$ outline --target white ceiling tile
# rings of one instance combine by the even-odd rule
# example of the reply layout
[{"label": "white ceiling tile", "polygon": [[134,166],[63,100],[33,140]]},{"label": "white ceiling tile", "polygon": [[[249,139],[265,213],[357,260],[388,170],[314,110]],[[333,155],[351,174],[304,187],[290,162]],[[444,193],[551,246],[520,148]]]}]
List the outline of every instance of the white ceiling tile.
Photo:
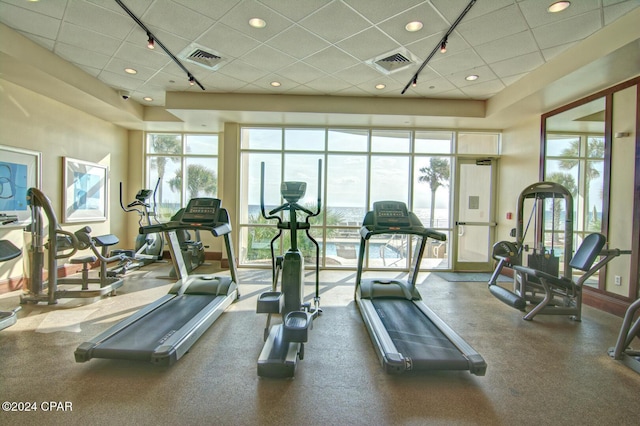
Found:
[{"label": "white ceiling tile", "polygon": [[[514,0],[497,0],[483,1],[481,0],[476,2],[466,14],[462,22],[465,22],[486,14],[494,12],[507,6],[513,5]],[[442,15],[452,24],[461,14],[469,4],[469,0],[431,0],[431,2]]]},{"label": "white ceiling tile", "polygon": [[21,0],[4,0],[2,5],[0,3],[0,16],[6,13],[5,7],[8,5],[12,5],[33,12],[60,20],[64,15],[68,0],[59,0],[37,1],[38,2]]},{"label": "white ceiling tile", "polygon": [[268,41],[268,45],[296,58],[301,59],[319,51],[329,46],[328,43],[317,36],[296,25],[287,29]]},{"label": "white ceiling tile", "polygon": [[321,92],[329,94],[338,91],[345,89],[351,85],[344,81],[335,77],[329,76],[324,76],[320,78],[312,81],[305,84],[305,86],[310,87]]},{"label": "white ceiling tile", "polygon": [[583,13],[599,9],[600,5],[600,0],[583,0],[571,2],[571,6],[567,9],[561,12],[553,13],[548,12],[547,9],[551,2],[548,0],[524,0],[518,4],[529,26],[533,28],[543,25],[564,20],[571,17],[579,15]]},{"label": "white ceiling tile", "polygon": [[608,3],[614,3],[606,0],[604,2],[604,24],[607,25],[611,23],[625,14],[640,6],[640,0],[635,0],[621,1],[614,4],[608,5]]},{"label": "white ceiling tile", "polygon": [[[285,29],[292,25],[292,22],[264,5],[254,0],[244,0],[221,18],[219,21],[255,39],[263,42],[275,36]],[[259,29],[249,26],[249,20],[256,17],[266,20],[266,27]]]},{"label": "white ceiling tile", "polygon": [[215,88],[219,91],[226,91],[235,90],[245,86],[247,83],[230,76],[228,76],[220,72],[215,72],[208,75],[199,81],[209,90],[209,86]]},{"label": "white ceiling tile", "polygon": [[159,69],[168,64],[172,59],[164,53],[161,49],[156,49],[152,50],[147,48],[146,45],[128,43],[124,43],[118,51],[116,57],[124,61],[134,64],[142,64],[148,68]]},{"label": "white ceiling tile", "polygon": [[61,27],[58,37],[58,42],[95,52],[110,56],[114,54],[122,43],[122,41],[93,31],[89,29],[65,22]]},{"label": "white ceiling tile", "polygon": [[337,46],[352,55],[361,60],[367,60],[400,47],[400,45],[394,41],[385,34],[376,28],[370,28],[338,43]]},{"label": "white ceiling tile", "polygon": [[546,61],[548,61],[557,55],[563,52],[572,46],[576,44],[576,42],[569,42],[571,43],[567,43],[549,48],[545,49],[542,49],[541,52]]},{"label": "white ceiling tile", "polygon": [[189,40],[194,40],[200,36],[206,30],[213,25],[214,20],[204,15],[193,10],[168,0],[157,0],[144,14],[141,19],[145,26],[151,26],[162,27],[167,31]]},{"label": "white ceiling tile", "polygon": [[429,66],[441,75],[445,75],[452,74],[459,71],[468,70],[476,67],[485,65],[485,63],[477,53],[471,49],[468,49],[463,51],[454,53],[448,52],[444,54],[436,56],[433,60],[429,62]]},{"label": "white ceiling tile", "polygon": [[299,22],[300,25],[328,41],[332,43],[335,43],[346,38],[371,26],[371,24],[351,9],[340,2],[332,2]]},{"label": "white ceiling tile", "polygon": [[[449,29],[450,25],[444,19],[439,16],[430,4],[424,3],[385,21],[378,24],[377,27],[383,31],[396,41],[402,44],[408,44],[413,42],[435,34],[442,35]],[[420,30],[415,32],[410,32],[405,29],[406,24],[413,21],[421,21],[424,27]]]},{"label": "white ceiling tile", "polygon": [[172,0],[172,1],[190,9],[196,13],[204,15],[215,20],[219,19],[241,2],[243,0],[215,0],[215,4],[213,6],[211,0]]},{"label": "white ceiling tile", "polygon": [[334,76],[350,83],[356,85],[378,78],[384,78],[385,76],[381,73],[370,66],[360,63],[333,74]]},{"label": "white ceiling tile", "polygon": [[[106,0],[66,0],[69,1],[86,1],[87,3],[91,3],[103,9],[109,10],[125,16],[129,17],[125,10],[115,1]],[[128,9],[138,17],[141,17],[144,13],[155,0],[137,0],[133,1],[129,0],[122,1]]]},{"label": "white ceiling tile", "polygon": [[304,84],[308,82],[320,78],[326,74],[317,68],[307,64],[303,62],[297,62],[282,69],[278,70],[278,74],[283,76],[286,78],[296,82],[300,84]]},{"label": "white ceiling tile", "polygon": [[[451,82],[455,87],[461,88],[472,85],[483,83],[481,82],[496,80],[498,77],[492,70],[489,66],[481,66],[467,70],[460,71],[444,76],[447,80]],[[479,79],[474,81],[470,81],[466,80],[466,77],[471,74],[479,75]]]},{"label": "white ceiling tile", "polygon": [[241,60],[235,60],[220,68],[217,72],[242,81],[248,83],[250,83],[268,74],[270,72],[264,69],[257,68]]},{"label": "white ceiling tile", "polygon": [[118,38],[123,38],[137,25],[130,17],[114,12],[84,1],[70,1],[65,14],[65,22],[71,23],[98,33],[107,35]]},{"label": "white ceiling tile", "polygon": [[258,68],[271,71],[277,70],[292,64],[297,61],[294,58],[283,53],[266,45],[262,45],[242,56],[241,59],[245,62]]},{"label": "white ceiling tile", "polygon": [[512,35],[480,45],[475,47],[475,51],[483,58],[486,63],[492,63],[507,59],[511,57],[533,52],[539,50],[531,32],[527,30],[517,34]]},{"label": "white ceiling tile", "polygon": [[540,52],[535,51],[531,53],[509,59],[491,64],[490,67],[497,76],[501,78],[532,71],[538,67],[544,64],[544,60]]},{"label": "white ceiling tile", "polygon": [[60,24],[60,20],[38,13],[34,13],[19,7],[4,3],[0,3],[0,22],[1,22],[19,31],[50,39],[55,39],[59,30]]},{"label": "white ceiling tile", "polygon": [[[516,4],[498,10],[490,14],[486,14],[471,20],[464,20],[457,26],[456,30],[464,37],[467,42],[473,46],[479,45],[502,38],[506,36],[519,33],[528,29],[527,25]],[[505,25],[508,21],[509,25]]]},{"label": "white ceiling tile", "polygon": [[482,82],[478,84],[471,85],[460,88],[461,91],[474,99],[487,99],[493,95],[498,93],[506,87],[499,79],[494,79],[494,80]]},{"label": "white ceiling tile", "polygon": [[295,22],[300,20],[328,3],[326,0],[258,0],[266,6],[274,10]]},{"label": "white ceiling tile", "polygon": [[356,59],[337,48],[332,46],[317,53],[305,59],[304,62],[319,69],[323,70],[328,73],[334,73],[359,63]]},{"label": "white ceiling tile", "polygon": [[90,51],[77,46],[68,45],[64,43],[58,42],[55,47],[55,53],[64,59],[75,64],[100,70],[106,66],[111,57],[100,53]]},{"label": "white ceiling tile", "polygon": [[243,34],[240,32],[222,23],[217,23],[200,36],[195,42],[210,48],[226,57],[236,58],[240,57],[249,51],[256,48],[260,43],[256,40]]},{"label": "white ceiling tile", "polygon": [[344,2],[364,16],[373,23],[377,23],[401,13],[406,10],[424,1],[422,0],[404,0],[382,1],[360,0],[343,0]]},{"label": "white ceiling tile", "polygon": [[538,45],[542,49],[556,46],[585,38],[599,30],[601,26],[601,22],[600,11],[593,11],[561,21],[538,27],[533,29],[533,33]]}]

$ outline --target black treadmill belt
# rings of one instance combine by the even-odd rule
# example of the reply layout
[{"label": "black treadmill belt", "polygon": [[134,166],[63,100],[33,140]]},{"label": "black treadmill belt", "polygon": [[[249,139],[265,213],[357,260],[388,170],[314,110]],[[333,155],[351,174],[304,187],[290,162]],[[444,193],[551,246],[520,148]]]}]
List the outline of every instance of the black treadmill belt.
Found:
[{"label": "black treadmill belt", "polygon": [[469,369],[469,364],[467,359],[458,349],[413,302],[402,299],[372,299],[372,303],[379,317],[397,349],[406,358],[411,358],[414,369]]},{"label": "black treadmill belt", "polygon": [[99,358],[124,358],[138,360],[149,360],[150,354],[168,338],[192,319],[199,312],[218,297],[224,296],[206,295],[183,295],[174,298],[138,320],[110,338],[101,343],[93,349],[93,356]]}]

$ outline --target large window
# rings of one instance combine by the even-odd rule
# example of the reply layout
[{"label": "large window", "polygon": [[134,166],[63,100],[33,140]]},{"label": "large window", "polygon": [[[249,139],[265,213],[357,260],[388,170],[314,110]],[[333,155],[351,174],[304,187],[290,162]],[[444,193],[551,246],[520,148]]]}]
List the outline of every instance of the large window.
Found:
[{"label": "large window", "polygon": [[190,134],[148,133],[146,139],[146,164],[147,188],[154,189],[158,183],[156,199],[159,221],[167,221],[192,198],[201,197],[216,197],[218,192],[218,134]]},{"label": "large window", "polygon": [[[307,193],[300,203],[313,211],[317,203],[318,160],[322,160],[322,212],[312,223],[312,233],[321,245],[320,266],[354,268],[357,264],[360,239],[359,230],[365,214],[376,200],[403,200],[417,215],[425,225],[451,235],[451,189],[457,137],[466,151],[472,146],[467,140],[487,140],[489,147],[473,145],[477,150],[491,149],[490,154],[497,154],[499,134],[461,134],[450,131],[427,131],[327,128],[256,127],[244,127],[241,132],[240,208],[239,227],[239,261],[245,265],[270,265],[269,241],[276,235],[274,223],[265,221],[260,215],[260,184],[261,162],[265,165],[265,202],[267,210],[283,203],[279,191],[282,180],[295,180],[307,182]],[[390,268],[407,269],[411,260],[411,246],[415,244],[414,239],[404,237],[380,236],[372,240],[366,258],[368,268]],[[450,269],[447,246],[439,243],[428,246],[422,265],[424,269]],[[315,251],[313,245],[304,243],[305,237],[297,239],[308,265],[315,263]],[[278,242],[278,250],[288,249],[288,236]]]}]

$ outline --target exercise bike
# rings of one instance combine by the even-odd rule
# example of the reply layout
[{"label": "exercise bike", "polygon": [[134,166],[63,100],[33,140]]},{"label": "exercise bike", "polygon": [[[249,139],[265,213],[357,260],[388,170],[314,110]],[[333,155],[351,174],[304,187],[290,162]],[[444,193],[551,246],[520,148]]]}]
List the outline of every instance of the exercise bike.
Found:
[{"label": "exercise bike", "polygon": [[[144,266],[159,260],[162,260],[164,247],[164,238],[160,232],[137,236],[135,242],[134,250],[115,250],[111,252],[111,256],[118,255],[125,255],[124,259],[107,272],[111,276],[123,275],[130,271]],[[133,202],[129,203],[125,208],[123,201],[122,181],[120,184],[120,206],[125,213],[135,212],[139,215],[138,223],[139,227],[148,226],[153,225],[151,217],[158,225],[157,214],[157,206],[155,195],[162,179],[158,179],[154,190],[146,189],[142,189],[138,191]],[[153,203],[149,203],[150,197],[153,197]]]},{"label": "exercise bike", "polygon": [[[318,190],[317,209],[314,213],[297,203],[306,193],[306,183],[289,181],[281,183],[281,194],[286,202],[267,213],[265,209],[264,196],[264,184],[265,164],[261,163],[261,215],[268,220],[277,220],[278,233],[270,242],[272,265],[272,290],[259,295],[257,305],[257,313],[268,313],[264,334],[265,343],[257,363],[257,369],[259,377],[270,377],[281,378],[294,376],[297,360],[304,358],[304,344],[308,339],[308,331],[312,328],[313,320],[321,314],[319,291],[319,245],[310,233],[310,219],[321,214],[321,171],[322,163],[319,159],[318,168]],[[308,238],[316,247],[315,272],[315,294],[313,305],[304,302],[304,258],[297,244],[297,230],[305,230]],[[290,231],[291,246],[283,256],[276,256],[274,244],[281,236],[284,229]],[[282,323],[271,326],[271,316],[280,314],[282,318]],[[289,221],[283,221],[277,213],[289,211]],[[298,212],[305,216],[305,222],[299,222],[297,216]],[[277,289],[280,280],[280,290]]]}]

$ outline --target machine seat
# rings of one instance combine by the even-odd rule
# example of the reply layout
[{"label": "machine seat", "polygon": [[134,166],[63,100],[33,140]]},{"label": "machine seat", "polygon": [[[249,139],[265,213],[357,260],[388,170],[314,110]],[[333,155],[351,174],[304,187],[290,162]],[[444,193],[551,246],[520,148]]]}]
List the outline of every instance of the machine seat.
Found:
[{"label": "machine seat", "polygon": [[80,264],[93,263],[98,261],[97,257],[92,255],[86,255],[88,256],[79,257],[70,259],[70,263],[73,264]]}]

